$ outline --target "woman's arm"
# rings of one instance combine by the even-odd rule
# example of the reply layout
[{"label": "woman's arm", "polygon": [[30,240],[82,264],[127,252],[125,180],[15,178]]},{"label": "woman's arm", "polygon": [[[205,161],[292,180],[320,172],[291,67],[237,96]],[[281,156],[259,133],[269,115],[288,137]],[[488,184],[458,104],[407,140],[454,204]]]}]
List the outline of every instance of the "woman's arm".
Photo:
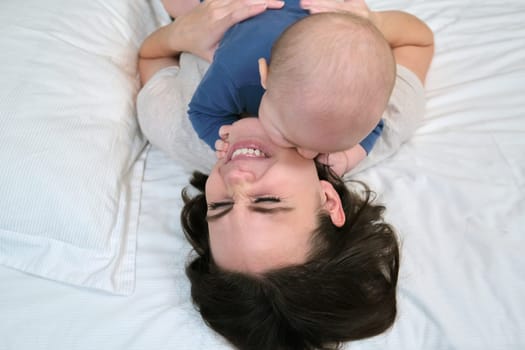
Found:
[{"label": "woman's arm", "polygon": [[433,33],[429,27],[422,21],[416,17],[408,13],[400,11],[382,11],[373,13],[371,20],[383,34],[391,46],[397,64],[399,64],[409,69],[417,75],[424,84],[434,53],[434,40]]},{"label": "woman's arm", "polygon": [[161,0],[164,8],[173,19],[186,14],[195,8],[200,2],[199,0]]},{"label": "woman's arm", "polygon": [[184,13],[171,23],[158,29],[146,38],[139,51],[139,71],[143,85],[159,70],[169,66],[178,65],[178,57],[181,52],[190,52],[210,62],[217,46],[226,31],[235,24],[264,11],[268,8],[280,8],[284,5],[284,1],[274,0],[208,0],[198,4],[192,3],[193,0],[188,0],[191,4],[184,8],[170,8],[171,14]]},{"label": "woman's arm", "polygon": [[181,53],[176,49],[171,47],[170,40],[170,35],[176,35],[176,28],[172,28],[175,22],[160,28],[147,37],[140,48],[138,66],[141,82],[143,85],[158,71],[166,67],[173,66],[178,66],[179,62],[178,57]]},{"label": "woman's arm", "polygon": [[422,21],[416,17],[408,13],[401,11],[371,11],[364,0],[347,0],[340,2],[333,0],[301,0],[301,4],[303,8],[310,10],[311,13],[335,11],[336,12],[350,12],[361,16],[367,18],[372,21],[381,32],[391,47],[397,64],[399,64],[409,69],[416,74],[423,83],[424,83],[434,52],[434,40],[433,33],[429,27]]}]

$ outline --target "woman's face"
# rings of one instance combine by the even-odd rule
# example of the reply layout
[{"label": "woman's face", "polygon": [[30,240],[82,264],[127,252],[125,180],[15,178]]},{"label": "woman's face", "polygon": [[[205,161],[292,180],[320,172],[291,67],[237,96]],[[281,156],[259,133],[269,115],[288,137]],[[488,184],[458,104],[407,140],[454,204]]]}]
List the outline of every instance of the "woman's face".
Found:
[{"label": "woman's face", "polygon": [[228,270],[252,273],[259,273],[271,269],[305,262],[310,246],[310,237],[317,224],[317,216],[322,209],[328,212],[334,223],[339,226],[345,222],[338,195],[329,182],[319,180],[314,161],[300,156],[295,149],[279,147],[272,143],[263,130],[257,118],[244,118],[233,124],[229,129],[229,147],[226,157],[218,161],[210,174],[205,189],[208,206],[207,221],[208,219],[210,245],[215,262],[221,267]]}]

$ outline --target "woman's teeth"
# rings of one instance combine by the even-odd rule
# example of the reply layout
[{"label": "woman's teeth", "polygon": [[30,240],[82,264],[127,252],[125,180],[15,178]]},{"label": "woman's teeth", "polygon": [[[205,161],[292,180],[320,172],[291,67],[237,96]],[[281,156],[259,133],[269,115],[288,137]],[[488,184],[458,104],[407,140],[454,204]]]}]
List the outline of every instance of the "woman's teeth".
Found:
[{"label": "woman's teeth", "polygon": [[240,155],[252,157],[257,158],[263,158],[267,156],[261,151],[257,149],[251,148],[241,148],[234,151],[231,157],[231,159],[233,159]]}]

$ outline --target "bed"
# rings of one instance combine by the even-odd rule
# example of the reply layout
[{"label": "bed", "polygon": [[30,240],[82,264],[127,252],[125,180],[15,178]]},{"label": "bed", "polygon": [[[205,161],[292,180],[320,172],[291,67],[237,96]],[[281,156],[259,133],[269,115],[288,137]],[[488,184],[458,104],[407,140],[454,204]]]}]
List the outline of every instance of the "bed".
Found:
[{"label": "bed", "polygon": [[[0,350],[83,349],[232,349],[224,340],[205,325],[191,302],[184,266],[191,252],[179,226],[180,190],[187,184],[189,172],[144,139],[136,122],[135,98],[140,87],[137,77],[137,51],[144,37],[168,19],[156,1],[136,0],[22,0],[0,1],[0,212]],[[379,201],[387,205],[387,217],[399,233],[402,251],[398,296],[399,316],[393,327],[383,335],[344,346],[356,350],[396,349],[431,350],[525,349],[525,82],[525,3],[521,0],[441,0],[369,0],[371,9],[403,9],[424,19],[435,32],[436,54],[427,79],[427,109],[422,126],[400,150],[384,161],[355,175],[377,192]]]}]

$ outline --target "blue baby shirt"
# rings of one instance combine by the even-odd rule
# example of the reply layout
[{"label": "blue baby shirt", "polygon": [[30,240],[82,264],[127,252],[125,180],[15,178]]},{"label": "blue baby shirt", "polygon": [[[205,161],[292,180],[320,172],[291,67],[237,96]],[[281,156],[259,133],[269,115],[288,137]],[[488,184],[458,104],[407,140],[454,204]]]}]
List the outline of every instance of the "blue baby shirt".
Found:
[{"label": "blue baby shirt", "polygon": [[[193,127],[199,136],[203,140],[213,149],[215,142],[219,137],[218,130],[223,125],[231,124],[240,118],[241,114],[257,116],[264,89],[261,85],[258,67],[258,58],[264,58],[268,61],[273,44],[286,28],[300,19],[308,15],[308,12],[300,8],[299,0],[287,0],[283,9],[267,10],[259,15],[239,23],[230,28],[225,34],[216,51],[212,62],[190,101],[188,114]],[[378,125],[360,144],[368,153],[383,130],[383,120]]]}]

